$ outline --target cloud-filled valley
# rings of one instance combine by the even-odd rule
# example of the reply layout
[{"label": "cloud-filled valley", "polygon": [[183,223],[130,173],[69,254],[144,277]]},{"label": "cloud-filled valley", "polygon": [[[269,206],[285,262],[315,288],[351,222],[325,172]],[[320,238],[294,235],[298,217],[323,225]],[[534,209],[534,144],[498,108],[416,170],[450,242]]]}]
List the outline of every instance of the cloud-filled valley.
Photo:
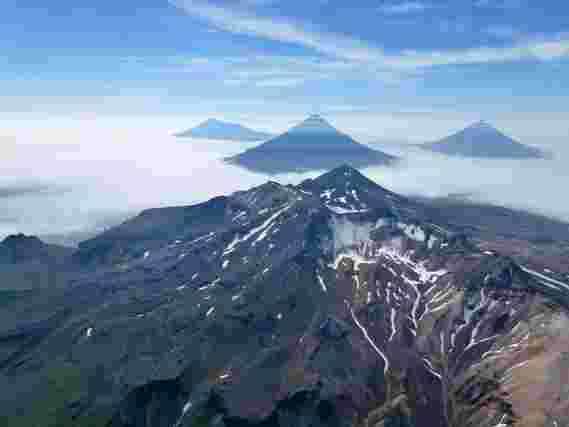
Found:
[{"label": "cloud-filled valley", "polygon": [[[146,208],[164,206],[193,204],[217,196],[248,188],[265,182],[269,177],[249,172],[223,163],[222,159],[255,145],[251,143],[175,139],[166,127],[133,126],[128,129],[112,126],[94,125],[79,121],[67,128],[34,128],[17,132],[17,137],[5,132],[2,137],[3,153],[3,175],[0,179],[0,236],[18,232],[45,235],[73,233],[102,228],[106,223],[115,223]],[[476,199],[502,205],[526,209],[569,220],[569,207],[558,189],[569,183],[569,174],[565,166],[569,153],[556,149],[552,160],[465,160],[432,154],[407,146],[385,143],[371,146],[402,157],[403,161],[395,168],[375,167],[363,170],[367,175],[383,186],[399,193],[434,197],[465,193]],[[269,178],[284,183],[297,183],[308,177],[317,176],[321,171],[311,173],[282,175]]]}]

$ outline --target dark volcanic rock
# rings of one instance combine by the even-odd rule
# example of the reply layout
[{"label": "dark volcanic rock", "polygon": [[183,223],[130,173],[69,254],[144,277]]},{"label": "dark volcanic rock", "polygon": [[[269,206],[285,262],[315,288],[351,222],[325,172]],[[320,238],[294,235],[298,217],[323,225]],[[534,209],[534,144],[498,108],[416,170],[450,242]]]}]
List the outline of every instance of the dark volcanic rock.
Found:
[{"label": "dark volcanic rock", "polygon": [[344,337],[349,333],[351,328],[342,321],[330,316],[320,325],[319,330],[319,335],[327,339],[340,339]]},{"label": "dark volcanic rock", "polygon": [[184,390],[183,386],[178,379],[170,380],[153,381],[132,391],[125,400],[124,404],[116,414],[108,425],[110,427],[172,427],[176,422],[177,418],[177,414],[181,412],[188,395]]},{"label": "dark volcanic rock", "polygon": [[[24,305],[13,304],[13,317],[0,329],[0,382],[9,385],[0,391],[5,426],[79,427],[88,426],[132,427],[136,426],[377,427],[384,426],[493,427],[500,425],[547,425],[548,420],[568,420],[567,392],[558,383],[569,367],[566,357],[569,291],[563,274],[521,264],[519,259],[481,249],[476,227],[467,232],[460,222],[434,205],[390,192],[347,165],[294,187],[273,182],[193,206],[149,210],[81,246],[77,256],[86,266],[74,275],[62,293]],[[518,223],[537,228],[544,223],[535,218]],[[492,215],[497,209],[477,207],[475,212]],[[13,296],[0,293],[0,304]]]}]

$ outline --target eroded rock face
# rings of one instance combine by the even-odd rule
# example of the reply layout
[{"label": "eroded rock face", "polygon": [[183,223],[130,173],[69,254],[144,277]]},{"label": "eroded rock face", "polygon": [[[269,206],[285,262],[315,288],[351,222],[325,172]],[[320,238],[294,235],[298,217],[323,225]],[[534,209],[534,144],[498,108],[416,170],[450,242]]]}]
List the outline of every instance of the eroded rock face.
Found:
[{"label": "eroded rock face", "polygon": [[[48,375],[66,378],[58,423],[45,425],[174,426],[367,426],[408,426],[473,427],[562,425],[568,418],[566,380],[569,319],[562,305],[569,288],[560,278],[534,271],[499,253],[481,250],[464,234],[452,232],[424,217],[420,205],[377,186],[354,170],[346,167],[297,187],[269,183],[196,208],[151,213],[95,240],[83,248],[91,255],[108,244],[131,232],[138,236],[117,264],[75,279],[61,304],[71,309],[60,322],[25,344],[28,348],[3,360],[2,374],[12,379]],[[41,394],[22,379],[16,394],[38,398]],[[205,211],[217,213],[201,225],[198,213]],[[177,235],[170,222],[156,218],[175,218],[181,234]],[[79,371],[82,381],[72,381]]]},{"label": "eroded rock face", "polygon": [[[444,426],[490,426],[518,422],[522,405],[512,398],[509,383],[533,357],[535,326],[539,319],[559,317],[561,310],[550,307],[546,298],[533,292],[539,285],[510,259],[477,251],[465,234],[450,233],[413,217],[401,216],[402,209],[384,197],[375,212],[358,193],[359,204],[337,192],[350,193],[335,174],[333,189],[327,184],[303,184],[329,213],[323,217],[316,204],[311,204],[313,213],[308,218],[295,264],[270,272],[256,285],[247,286],[232,310],[246,311],[256,319],[250,325],[259,349],[256,357],[229,355],[212,384],[216,387],[220,410],[212,411],[196,397],[190,409],[180,415],[179,424],[190,426],[205,420],[211,425],[295,425]],[[320,250],[302,254],[302,248],[317,235]],[[268,300],[278,305],[277,314],[266,315]],[[341,205],[348,213],[339,213],[334,207],[337,199],[352,206]],[[286,213],[277,226],[267,224],[267,228],[282,228],[287,219]],[[276,286],[274,273],[280,278]]]}]

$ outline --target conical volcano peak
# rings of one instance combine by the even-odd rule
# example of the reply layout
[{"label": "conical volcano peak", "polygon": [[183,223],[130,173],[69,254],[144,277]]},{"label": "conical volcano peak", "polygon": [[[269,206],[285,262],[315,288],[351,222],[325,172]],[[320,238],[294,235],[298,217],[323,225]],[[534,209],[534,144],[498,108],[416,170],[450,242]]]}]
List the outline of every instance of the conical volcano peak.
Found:
[{"label": "conical volcano peak", "polygon": [[353,177],[355,179],[367,179],[360,171],[350,165],[346,163],[346,164],[341,165],[320,176],[320,178],[332,176],[339,176],[348,179]]},{"label": "conical volcano peak", "polygon": [[289,132],[292,133],[339,133],[337,129],[333,127],[330,123],[321,116],[316,114],[313,114],[303,121],[297,125],[292,128]]},{"label": "conical volcano peak", "polygon": [[508,158],[517,159],[544,158],[545,154],[540,148],[525,145],[515,140],[485,121],[479,121],[447,137],[432,143],[421,146],[432,151],[448,155],[476,158]]},{"label": "conical volcano peak", "polygon": [[379,185],[348,164],[343,164],[312,180],[303,181],[297,188],[304,192],[308,192],[318,197],[325,207],[335,214],[361,214],[379,209],[383,214],[391,216],[393,212],[393,203],[403,199]]},{"label": "conical volcano peak", "polygon": [[368,178],[355,168],[347,164],[343,164],[318,177],[314,181],[321,186],[334,186],[342,188],[350,187],[355,188],[362,188],[371,187],[376,188],[380,186]]},{"label": "conical volcano peak", "polygon": [[234,157],[226,159],[230,162],[254,171],[272,174],[316,170],[328,170],[348,162],[358,167],[364,167],[374,165],[385,165],[393,163],[397,158],[370,148],[357,142],[347,134],[339,131],[319,115],[311,115],[302,122],[284,133],[258,146],[252,148]]},{"label": "conical volcano peak", "polygon": [[489,122],[482,120],[479,121],[469,126],[467,129],[474,130],[487,130],[496,131],[496,130]]},{"label": "conical volcano peak", "polygon": [[176,137],[183,138],[189,138],[212,139],[234,141],[257,141],[269,139],[271,135],[264,132],[253,130],[236,123],[225,122],[214,118],[210,118],[189,130],[175,134]]}]

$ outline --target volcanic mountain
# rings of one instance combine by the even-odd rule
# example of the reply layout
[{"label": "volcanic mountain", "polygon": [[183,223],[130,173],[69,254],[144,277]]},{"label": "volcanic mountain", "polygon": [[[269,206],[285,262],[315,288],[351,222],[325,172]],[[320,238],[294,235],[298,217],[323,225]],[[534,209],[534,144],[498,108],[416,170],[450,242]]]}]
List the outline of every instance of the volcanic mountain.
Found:
[{"label": "volcanic mountain", "polygon": [[472,125],[461,131],[436,142],[420,145],[420,147],[429,150],[452,156],[483,158],[509,158],[513,159],[534,158],[544,158],[546,154],[537,148],[528,146],[520,143],[509,137],[485,122],[481,121]]},{"label": "volcanic mountain", "polygon": [[271,174],[325,169],[331,169],[346,163],[358,168],[375,165],[385,165],[393,163],[397,158],[380,151],[374,150],[355,141],[349,136],[338,131],[319,115],[313,115],[278,137],[226,160],[229,162],[253,171]]},{"label": "volcanic mountain", "polygon": [[[152,209],[81,244],[75,258],[84,268],[69,280],[63,294],[0,312],[0,382],[10,385],[0,389],[3,426],[212,427],[340,427],[389,426],[428,427],[563,426],[569,419],[568,379],[569,273],[564,257],[546,268],[531,254],[539,233],[569,241],[567,225],[501,208],[435,203],[409,198],[389,191],[348,166],[343,166],[293,187],[272,182],[192,206]],[[511,248],[523,248],[524,255],[512,255]]]},{"label": "volcanic mountain", "polygon": [[209,119],[196,127],[190,130],[175,134],[176,137],[183,138],[211,139],[218,140],[239,141],[246,142],[261,141],[269,139],[272,135],[247,128],[239,124],[225,122],[214,119]]}]

